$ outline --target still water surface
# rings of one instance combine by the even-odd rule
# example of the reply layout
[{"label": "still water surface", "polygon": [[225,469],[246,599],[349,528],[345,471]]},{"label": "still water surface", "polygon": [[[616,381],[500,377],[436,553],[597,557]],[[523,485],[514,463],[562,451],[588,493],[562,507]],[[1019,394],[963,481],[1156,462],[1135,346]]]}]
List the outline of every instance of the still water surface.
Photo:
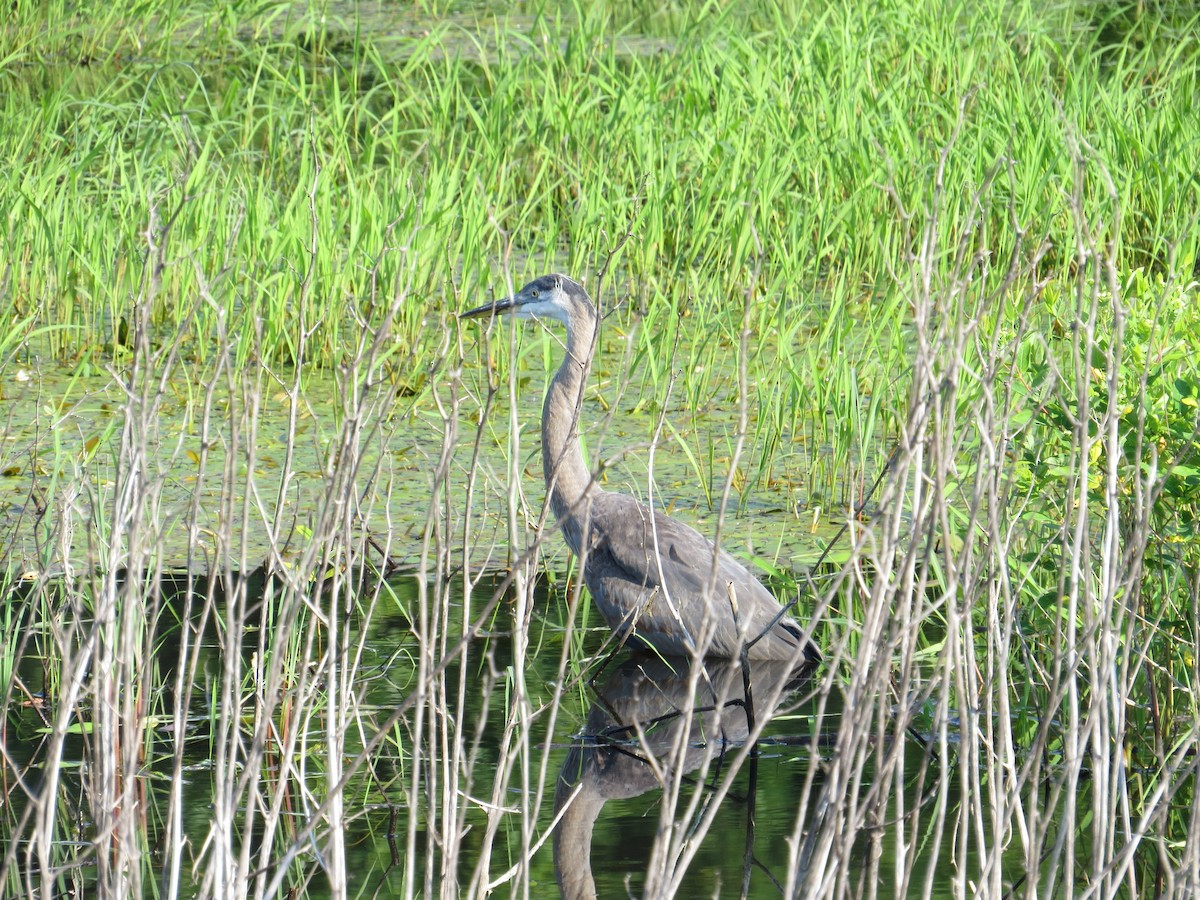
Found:
[{"label": "still water surface", "polygon": [[[550,716],[561,648],[560,597],[540,585],[529,635],[536,652],[527,660],[524,677],[533,707],[526,774],[533,782],[514,778],[508,794],[515,811],[522,790],[534,791],[544,761],[547,776],[534,834],[544,838],[561,815],[556,835],[541,845],[532,863],[537,889],[553,895],[559,878],[567,896],[584,896],[592,881],[600,897],[644,893],[657,842],[671,829],[695,851],[679,889],[682,896],[778,897],[794,860],[790,843],[804,833],[803,798],[817,795],[841,712],[839,696],[827,696],[818,720],[814,680],[776,664],[756,664],[747,680],[737,664],[715,661],[697,672],[682,660],[662,660],[622,651],[602,672],[592,663],[595,684],[574,680]],[[444,888],[421,821],[410,838],[410,809],[434,810],[442,787],[412,776],[412,748],[403,737],[375,752],[347,789],[350,895],[400,895],[407,870],[420,876],[432,862],[434,884]],[[502,610],[490,637],[473,642],[446,676],[449,686],[466,677],[467,715],[459,733],[477,736],[476,750],[462,766],[455,789],[470,800],[457,877],[465,885],[485,846],[492,779],[511,747],[502,736],[513,715],[503,690],[512,680],[511,640]],[[414,690],[413,639],[407,614],[416,604],[417,581],[407,576],[393,581],[395,607],[378,606],[368,620],[349,623],[367,629],[364,659],[354,679],[362,688],[363,725],[381,724]],[[191,697],[184,810],[185,854],[199,854],[210,828],[213,796],[210,708],[201,678]],[[165,852],[163,818],[170,782],[170,725],[158,727],[140,785],[144,802],[146,880],[150,883]],[[87,845],[87,741],[85,729],[68,743],[62,795],[83,850]],[[46,729],[33,703],[25,705],[8,737],[8,750],[35,785]],[[489,843],[492,878],[520,853],[520,821],[509,815]],[[166,623],[157,640],[158,690],[170,692],[179,658],[178,629]],[[862,841],[863,864],[871,853],[886,877],[897,851],[886,830]],[[419,735],[423,770],[447,779],[445,748]],[[320,862],[301,859],[309,896],[325,896]],[[200,669],[215,672],[221,661],[221,641],[208,629]],[[25,686],[48,687],[35,655],[26,655],[19,671]],[[910,778],[928,761],[922,736],[912,731]],[[314,749],[309,785],[317,798],[325,786],[318,752]],[[752,722],[768,720],[752,754],[743,753]],[[679,795],[663,820],[664,784],[678,779]],[[257,639],[254,627],[247,631],[242,652],[251,659]],[[287,815],[304,822],[305,806],[299,799]],[[587,633],[584,646],[598,646],[602,633]],[[935,855],[916,869],[950,862]],[[86,854],[78,877],[88,882]],[[412,803],[412,785],[425,796]],[[407,717],[399,733],[412,735]],[[711,814],[711,827],[696,829]]]}]

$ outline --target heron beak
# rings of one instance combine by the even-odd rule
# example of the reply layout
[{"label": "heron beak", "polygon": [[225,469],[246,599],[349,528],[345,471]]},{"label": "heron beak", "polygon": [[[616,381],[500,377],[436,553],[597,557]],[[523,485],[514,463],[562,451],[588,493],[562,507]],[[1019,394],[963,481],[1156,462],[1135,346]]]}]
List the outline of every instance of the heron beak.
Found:
[{"label": "heron beak", "polygon": [[459,319],[475,318],[486,315],[497,316],[513,310],[517,305],[514,297],[505,297],[458,314]]}]

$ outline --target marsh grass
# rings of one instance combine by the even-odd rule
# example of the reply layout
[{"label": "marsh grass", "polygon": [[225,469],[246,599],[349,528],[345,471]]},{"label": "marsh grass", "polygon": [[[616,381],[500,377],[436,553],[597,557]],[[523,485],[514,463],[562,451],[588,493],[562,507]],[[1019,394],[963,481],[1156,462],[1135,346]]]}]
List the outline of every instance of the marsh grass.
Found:
[{"label": "marsh grass", "polygon": [[[1198,429],[1196,19],[1123,7],[893,3],[642,12],[633,4],[419,17],[382,8],[112,4],[86,18],[67,6],[20,4],[0,26],[0,149],[18,164],[0,168],[0,384],[5,410],[0,468],[24,487],[8,504],[0,764],[3,891],[16,895],[187,896],[543,894],[550,888],[558,767],[604,687],[587,683],[610,644],[547,518],[529,426],[561,345],[547,329],[458,327],[453,312],[549,268],[585,275],[607,314],[586,408],[586,448],[609,486],[660,503],[755,557],[797,600],[827,658],[799,699],[789,767],[770,775],[753,745],[770,725],[764,715],[721,755],[712,741],[690,775],[686,729],[663,745],[638,735],[660,787],[642,860],[598,885],[663,897],[739,882],[747,895],[1184,896],[1200,887],[1200,803],[1197,799]],[[759,778],[786,798],[786,848],[766,858],[748,823],[742,859],[707,856],[738,802],[753,812]],[[819,572],[785,535],[817,525],[849,531]],[[93,416],[76,398],[99,372],[116,398]]]}]

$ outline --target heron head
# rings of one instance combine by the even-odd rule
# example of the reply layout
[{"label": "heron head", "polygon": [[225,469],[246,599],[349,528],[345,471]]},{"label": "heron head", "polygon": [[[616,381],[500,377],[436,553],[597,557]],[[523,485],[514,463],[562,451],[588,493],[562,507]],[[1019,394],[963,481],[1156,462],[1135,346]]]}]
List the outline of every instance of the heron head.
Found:
[{"label": "heron head", "polygon": [[591,304],[582,286],[567,276],[559,274],[547,274],[527,283],[515,294],[458,314],[460,319],[478,317],[486,315],[514,315],[520,318],[537,318],[552,319],[566,323],[582,303],[590,310]]}]

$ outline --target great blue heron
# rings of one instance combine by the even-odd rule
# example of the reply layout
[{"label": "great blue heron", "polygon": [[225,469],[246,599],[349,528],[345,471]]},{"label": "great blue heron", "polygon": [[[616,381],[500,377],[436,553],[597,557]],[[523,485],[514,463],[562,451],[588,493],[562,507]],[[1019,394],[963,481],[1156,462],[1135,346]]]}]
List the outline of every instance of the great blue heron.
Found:
[{"label": "great blue heron", "polygon": [[567,276],[552,273],[529,282],[515,295],[463,312],[460,318],[507,314],[522,318],[555,320],[567,326],[566,356],[550,384],[544,403],[542,422],[542,457],[550,504],[571,550],[582,560],[584,581],[597,607],[618,637],[643,642],[666,654],[736,658],[745,649],[751,659],[785,659],[813,663],[820,655],[794,618],[782,617],[779,602],[744,566],[692,528],[631,497],[601,489],[583,459],[577,433],[584,390],[596,343],[599,316],[585,288]]}]

